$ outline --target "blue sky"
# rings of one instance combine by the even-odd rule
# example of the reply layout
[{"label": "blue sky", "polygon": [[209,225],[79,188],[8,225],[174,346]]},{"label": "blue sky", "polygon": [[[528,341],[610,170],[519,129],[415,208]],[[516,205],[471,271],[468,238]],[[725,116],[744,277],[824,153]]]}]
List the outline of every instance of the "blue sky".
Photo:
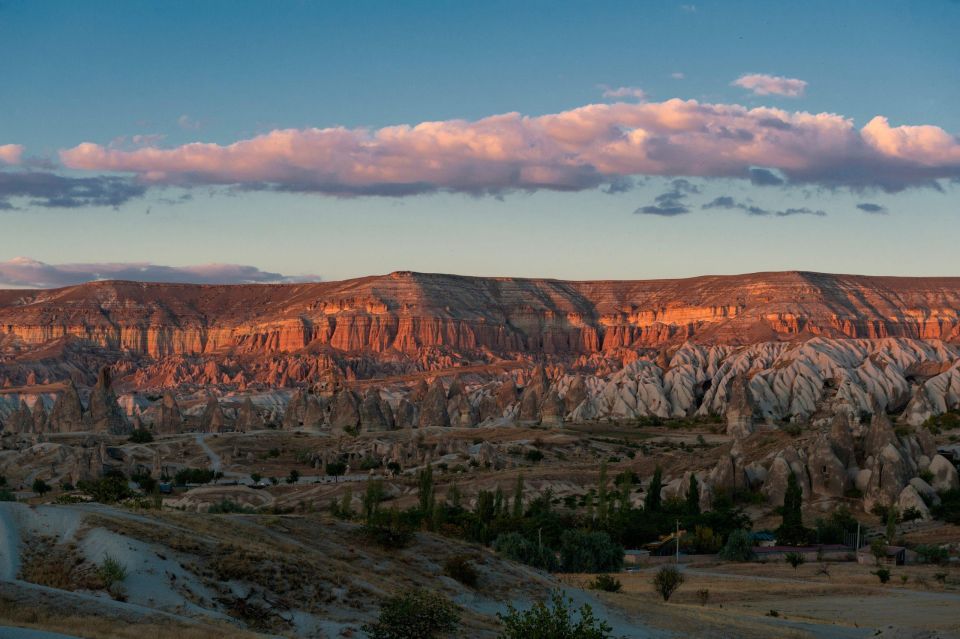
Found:
[{"label": "blue sky", "polygon": [[[859,130],[879,114],[893,127],[928,124],[954,136],[960,131],[960,46],[954,41],[960,21],[960,3],[947,1],[782,3],[488,2],[479,3],[47,2],[2,1],[0,7],[0,144],[22,146],[20,162],[3,169],[9,189],[0,238],[0,262],[22,255],[47,265],[146,262],[177,267],[213,262],[243,264],[286,275],[315,274],[327,280],[404,269],[474,274],[590,278],[641,278],[788,269],[897,274],[959,274],[954,240],[960,228],[955,151],[950,144],[909,156],[908,177],[894,188],[856,180],[829,181],[830,168],[807,167],[775,186],[757,186],[724,168],[703,170],[688,156],[677,171],[617,172],[631,177],[632,188],[608,195],[609,185],[581,175],[538,181],[461,183],[471,164],[452,177],[431,175],[412,196],[342,196],[343,192],[279,172],[277,159],[253,177],[219,169],[207,176],[179,168],[159,178],[134,155],[110,165],[102,155],[81,164],[59,153],[88,141],[103,149],[175,149],[192,141],[228,145],[281,129],[343,127],[352,131],[433,121],[475,121],[512,111],[533,118],[623,99],[602,97],[605,89],[642,88],[645,103],[662,104],[671,99],[844,116]],[[27,172],[124,181],[116,205],[52,206],[10,185]],[[760,95],[730,83],[749,72],[805,81],[802,96]],[[691,184],[679,215],[633,214],[675,189],[676,178]],[[0,281],[18,286],[62,281],[19,279],[0,268]],[[910,172],[936,163],[936,182]],[[721,197],[731,198],[739,208],[702,206]],[[884,207],[885,214],[868,214],[856,207],[864,202]],[[295,193],[262,187],[266,178]],[[776,215],[801,209],[826,215]],[[900,156],[883,170],[898,171]],[[768,214],[747,215],[749,205]]]}]

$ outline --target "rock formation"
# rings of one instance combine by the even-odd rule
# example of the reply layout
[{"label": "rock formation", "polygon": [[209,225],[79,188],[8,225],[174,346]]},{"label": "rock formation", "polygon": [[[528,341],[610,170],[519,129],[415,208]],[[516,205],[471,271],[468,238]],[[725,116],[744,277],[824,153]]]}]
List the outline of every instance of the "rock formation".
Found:
[{"label": "rock formation", "polygon": [[89,403],[89,414],[90,424],[94,432],[105,433],[116,435],[128,434],[131,430],[130,424],[117,402],[117,398],[112,388],[112,379],[109,367],[101,368],[96,384],[91,393]]}]

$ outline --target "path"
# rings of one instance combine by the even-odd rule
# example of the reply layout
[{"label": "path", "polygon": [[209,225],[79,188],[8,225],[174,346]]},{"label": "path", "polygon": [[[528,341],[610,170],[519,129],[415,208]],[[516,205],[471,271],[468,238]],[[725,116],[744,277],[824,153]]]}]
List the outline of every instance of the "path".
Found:
[{"label": "path", "polygon": [[213,451],[205,441],[205,434],[201,433],[196,433],[195,438],[197,443],[209,457],[211,469],[215,472],[221,472],[222,462],[220,456]]}]

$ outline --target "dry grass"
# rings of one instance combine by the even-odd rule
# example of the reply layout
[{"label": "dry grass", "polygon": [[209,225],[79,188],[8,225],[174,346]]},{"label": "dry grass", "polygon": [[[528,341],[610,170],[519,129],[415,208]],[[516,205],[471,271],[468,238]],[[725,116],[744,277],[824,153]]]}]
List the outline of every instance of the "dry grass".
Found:
[{"label": "dry grass", "polygon": [[42,606],[31,607],[13,603],[0,597],[0,624],[4,625],[56,632],[72,635],[86,639],[168,639],[173,636],[179,639],[207,639],[218,638],[255,639],[262,636],[233,627],[201,623],[190,625],[172,622],[168,623],[154,623],[148,622],[134,624],[100,615],[66,615]]},{"label": "dry grass", "polygon": [[95,566],[84,560],[74,544],[57,544],[52,537],[36,537],[26,546],[22,558],[22,564],[18,577],[27,582],[67,591],[88,590],[104,590],[108,586],[99,575]]}]

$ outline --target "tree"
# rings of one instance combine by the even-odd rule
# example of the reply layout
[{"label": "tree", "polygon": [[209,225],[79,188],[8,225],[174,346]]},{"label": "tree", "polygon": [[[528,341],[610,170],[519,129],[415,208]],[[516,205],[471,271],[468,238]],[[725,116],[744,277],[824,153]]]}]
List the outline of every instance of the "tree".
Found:
[{"label": "tree", "polygon": [[607,520],[608,498],[607,475],[607,463],[605,459],[601,463],[598,483],[597,502],[597,507],[596,511],[597,519],[601,525],[605,524]]},{"label": "tree", "polygon": [[572,530],[567,530],[562,533],[560,540],[561,569],[565,572],[592,573],[615,572],[622,568],[624,551],[622,547],[614,543],[606,532],[587,532]]},{"label": "tree", "polygon": [[299,481],[300,477],[300,472],[296,469],[292,469],[285,481],[289,484],[295,484]]},{"label": "tree", "polygon": [[650,513],[657,512],[661,510],[662,469],[658,465],[655,470],[647,491],[644,502],[644,510]]},{"label": "tree", "polygon": [[899,516],[899,512],[896,506],[892,505],[887,509],[886,520],[886,538],[888,543],[893,543],[896,532],[896,528],[897,520]]},{"label": "tree", "polygon": [[691,474],[689,486],[686,497],[686,506],[687,514],[693,516],[697,516],[701,514],[700,505],[700,492],[698,482],[695,474]]},{"label": "tree", "polygon": [[382,480],[368,480],[367,487],[362,500],[365,521],[368,526],[374,524],[379,510],[379,505],[386,495],[383,485]]},{"label": "tree", "polygon": [[42,497],[45,494],[51,490],[51,487],[43,480],[37,477],[32,484],[32,491]]},{"label": "tree", "polygon": [[346,464],[342,461],[333,461],[325,464],[325,473],[329,476],[334,476],[335,480],[335,484],[338,480],[338,477],[343,475],[346,471]]},{"label": "tree", "polygon": [[749,533],[746,530],[738,529],[730,533],[724,547],[719,554],[720,558],[726,561],[744,562],[751,561],[756,558]]},{"label": "tree", "polygon": [[554,571],[559,567],[554,551],[540,544],[534,542],[518,532],[511,532],[499,535],[494,541],[493,547],[500,554],[509,559],[548,571]]},{"label": "tree", "polygon": [[432,466],[428,465],[418,475],[419,500],[420,512],[425,521],[431,521],[433,512],[435,507],[435,497]]},{"label": "tree", "polygon": [[666,603],[672,595],[684,582],[684,577],[676,567],[672,566],[662,566],[655,574],[652,581],[656,592],[659,593]]},{"label": "tree", "polygon": [[250,477],[254,484],[258,483],[262,478],[262,474],[256,472],[252,473],[251,473]]},{"label": "tree", "polygon": [[517,480],[514,491],[512,510],[513,517],[518,519],[523,517],[524,508],[523,503],[523,499],[524,481],[522,473],[518,473]]},{"label": "tree", "polygon": [[877,538],[872,541],[870,545],[870,550],[875,559],[876,565],[880,566],[880,562],[887,557],[887,545],[883,539]]},{"label": "tree", "polygon": [[785,561],[789,564],[796,570],[798,569],[799,565],[802,565],[805,561],[804,557],[802,553],[796,552],[790,552],[785,554]]},{"label": "tree", "polygon": [[782,511],[782,524],[776,531],[778,543],[785,545],[801,545],[807,542],[807,529],[803,527],[802,512],[802,491],[795,473],[791,471],[788,478]]},{"label": "tree", "polygon": [[142,444],[154,442],[154,437],[150,431],[143,428],[140,428],[133,431],[128,438],[128,442]]},{"label": "tree", "polygon": [[362,627],[371,639],[431,639],[452,634],[459,628],[461,612],[460,608],[441,594],[421,589],[414,590],[388,598],[382,603],[377,621]]},{"label": "tree", "polygon": [[[506,614],[496,614],[504,627],[503,631],[498,635],[498,639],[608,639],[612,637],[610,624],[596,618],[589,604],[583,604],[575,614],[571,607],[574,600],[565,598],[563,593],[556,591],[551,594],[550,602],[540,601],[525,611],[520,611],[510,605]],[[574,614],[579,615],[578,619],[574,619]]]}]

